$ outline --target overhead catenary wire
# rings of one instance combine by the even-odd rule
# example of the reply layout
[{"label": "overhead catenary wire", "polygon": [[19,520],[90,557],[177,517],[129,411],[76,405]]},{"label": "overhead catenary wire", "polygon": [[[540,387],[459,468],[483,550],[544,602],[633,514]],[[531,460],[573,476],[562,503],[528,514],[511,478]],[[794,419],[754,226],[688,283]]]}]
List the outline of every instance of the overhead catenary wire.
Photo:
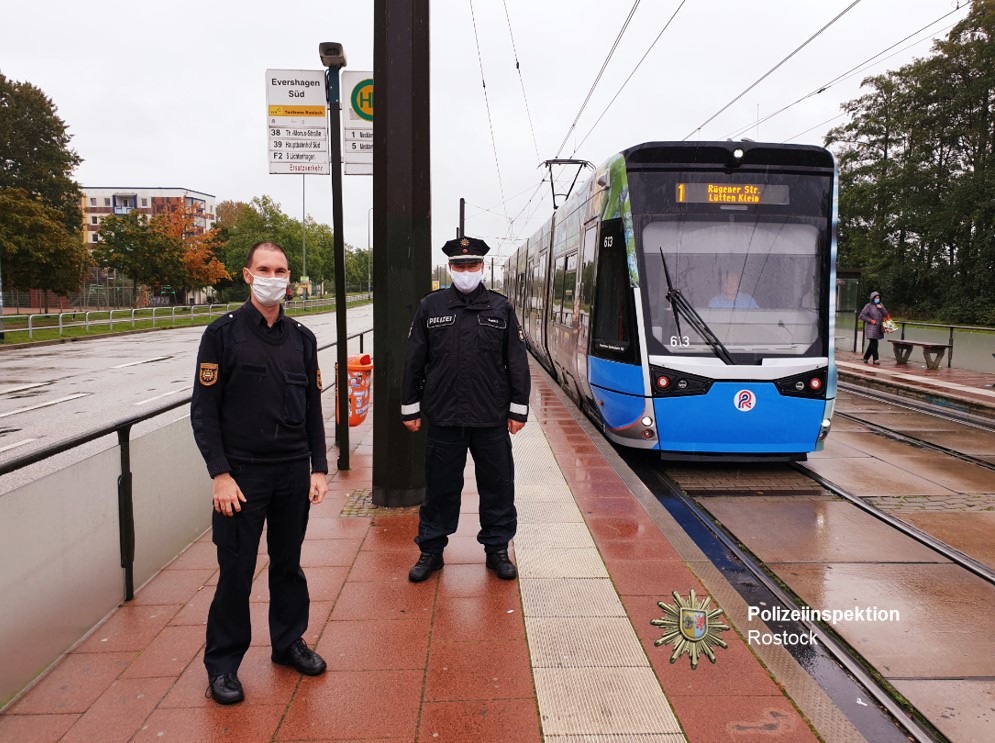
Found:
[{"label": "overhead catenary wire", "polygon": [[668,20],[657,36],[626,79],[619,88],[615,95],[604,109],[598,118],[584,137],[574,148],[571,157],[584,144],[619,96],[653,49],[664,33],[669,27],[679,12],[685,4],[686,0],[682,0],[680,4]]},{"label": "overhead catenary wire", "polygon": [[540,156],[534,127],[531,115],[522,74],[519,61],[511,22],[506,0],[502,0],[508,25],[508,29],[515,61],[515,68],[518,73],[519,80],[533,143],[536,159],[539,160]]},{"label": "overhead catenary wire", "polygon": [[[739,127],[723,138],[737,138],[752,128],[768,121],[807,99],[824,92],[837,83],[847,80],[871,66],[878,64],[920,43],[926,39],[920,39],[886,57],[879,59],[883,55],[945,19],[963,8],[958,7],[924,26],[844,72],[815,90],[776,111],[754,121],[744,126]],[[952,25],[940,30],[941,34],[954,26]]]},{"label": "overhead catenary wire", "polygon": [[[487,115],[499,187],[502,203],[506,202],[505,201],[503,185],[494,131],[493,121],[490,110],[486,87],[486,83],[484,75],[481,50],[473,6],[473,0],[469,0],[469,4],[478,58],[478,64],[480,71],[486,111]],[[505,207],[505,219],[508,220],[507,210]]]},{"label": "overhead catenary wire", "polygon": [[853,2],[800,45],[768,71],[710,117],[682,139],[683,142],[691,137],[724,112],[788,61],[862,1],[863,0],[854,0]]},{"label": "overhead catenary wire", "polygon": [[630,23],[635,12],[640,3],[640,0],[635,0],[633,5],[602,65],[580,108],[560,145],[557,149],[554,159],[559,157],[577,124],[607,67],[623,36]]}]

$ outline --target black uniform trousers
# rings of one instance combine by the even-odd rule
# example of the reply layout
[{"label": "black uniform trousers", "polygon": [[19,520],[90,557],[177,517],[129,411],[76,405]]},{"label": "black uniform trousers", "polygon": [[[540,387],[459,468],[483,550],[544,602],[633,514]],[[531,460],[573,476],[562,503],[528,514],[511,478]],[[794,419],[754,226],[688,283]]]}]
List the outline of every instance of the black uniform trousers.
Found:
[{"label": "black uniform trousers", "polygon": [[419,530],[415,540],[422,552],[441,553],[449,541],[447,536],[457,531],[467,454],[468,449],[473,458],[479,498],[480,529],[477,538],[487,553],[505,549],[517,531],[517,513],[514,503],[514,466],[509,432],[505,426],[476,428],[429,426],[426,446],[426,497],[420,508]]},{"label": "black uniform trousers", "polygon": [[280,464],[234,465],[231,473],[247,501],[241,504],[241,511],[230,517],[215,512],[213,518],[213,540],[217,547],[220,575],[208,617],[204,663],[210,676],[237,671],[251,641],[249,601],[264,520],[267,525],[267,544],[269,556],[269,624],[271,643],[275,651],[282,652],[303,635],[308,626],[309,596],[306,579],[300,565],[301,550],[309,515],[310,465],[308,459]]}]

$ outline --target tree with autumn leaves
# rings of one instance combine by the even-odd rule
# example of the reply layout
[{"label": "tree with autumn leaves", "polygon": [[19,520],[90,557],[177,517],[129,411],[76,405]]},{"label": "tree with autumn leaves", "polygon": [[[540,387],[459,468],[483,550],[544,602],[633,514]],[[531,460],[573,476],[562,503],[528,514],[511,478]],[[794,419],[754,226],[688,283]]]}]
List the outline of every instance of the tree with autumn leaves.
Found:
[{"label": "tree with autumn leaves", "polygon": [[205,230],[199,224],[203,217],[192,205],[178,205],[150,218],[135,209],[123,215],[110,215],[101,222],[99,241],[93,248],[93,256],[99,265],[117,270],[131,278],[134,286],[145,285],[157,292],[167,285],[178,295],[194,289],[212,285],[231,277],[224,265],[214,254],[218,244],[218,229]]}]

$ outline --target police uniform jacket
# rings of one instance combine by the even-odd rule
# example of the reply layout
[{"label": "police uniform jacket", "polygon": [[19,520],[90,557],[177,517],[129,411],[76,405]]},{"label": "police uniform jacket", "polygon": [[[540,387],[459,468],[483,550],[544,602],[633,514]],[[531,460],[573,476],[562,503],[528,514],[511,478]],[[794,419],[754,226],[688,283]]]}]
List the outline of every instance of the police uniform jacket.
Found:
[{"label": "police uniform jacket", "polygon": [[321,377],[317,362],[317,341],[312,332],[280,311],[280,317],[271,329],[251,301],[213,322],[203,333],[197,360],[197,372],[191,404],[191,420],[195,439],[212,477],[231,470],[233,463],[270,464],[310,459],[312,472],[328,472],[321,404]]},{"label": "police uniform jacket", "polygon": [[431,293],[422,298],[410,328],[403,376],[401,408],[402,420],[416,420],[423,412],[433,426],[486,427],[505,426],[508,419],[526,422],[531,381],[524,341],[514,310],[506,297],[481,285],[468,296],[451,287]]}]

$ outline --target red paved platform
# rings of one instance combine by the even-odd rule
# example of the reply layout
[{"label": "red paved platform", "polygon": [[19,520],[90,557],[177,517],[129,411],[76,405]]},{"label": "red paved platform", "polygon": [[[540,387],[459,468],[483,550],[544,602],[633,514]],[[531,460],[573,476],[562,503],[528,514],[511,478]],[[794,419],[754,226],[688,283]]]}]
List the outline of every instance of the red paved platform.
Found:
[{"label": "red paved platform", "polygon": [[[205,697],[206,679],[202,662],[204,626],[216,576],[215,551],[208,532],[122,606],[0,716],[0,741],[285,741],[289,740],[537,741],[543,736],[518,581],[504,582],[485,569],[477,534],[475,487],[470,468],[460,528],[445,553],[446,567],[423,584],[409,584],[405,575],[417,556],[415,510],[366,510],[362,501],[372,482],[372,420],[353,430],[352,470],[331,473],[328,499],[313,509],[303,556],[312,598],[311,624],[305,639],[325,657],[330,671],[312,679],[270,662],[267,641],[266,555],[260,555],[252,608],[255,640],[239,672],[248,699],[235,707],[220,707]],[[662,614],[656,603],[676,589],[707,592],[544,381],[534,376],[533,410],[586,522],[649,662],[689,741],[816,741],[806,722],[737,634],[724,632],[729,650],[717,650],[720,662],[691,670],[686,656],[670,665],[670,648],[653,646],[662,631],[647,621]],[[680,736],[632,736],[631,740],[678,740]]]},{"label": "red paved platform", "polygon": [[883,348],[879,366],[863,363],[862,354],[837,350],[836,357],[841,380],[855,382],[912,396],[926,401],[961,409],[965,412],[989,418],[995,418],[995,374],[947,367],[945,361],[938,370],[927,369],[921,358],[911,358],[908,364],[898,365],[893,355],[885,353],[888,349]]}]

